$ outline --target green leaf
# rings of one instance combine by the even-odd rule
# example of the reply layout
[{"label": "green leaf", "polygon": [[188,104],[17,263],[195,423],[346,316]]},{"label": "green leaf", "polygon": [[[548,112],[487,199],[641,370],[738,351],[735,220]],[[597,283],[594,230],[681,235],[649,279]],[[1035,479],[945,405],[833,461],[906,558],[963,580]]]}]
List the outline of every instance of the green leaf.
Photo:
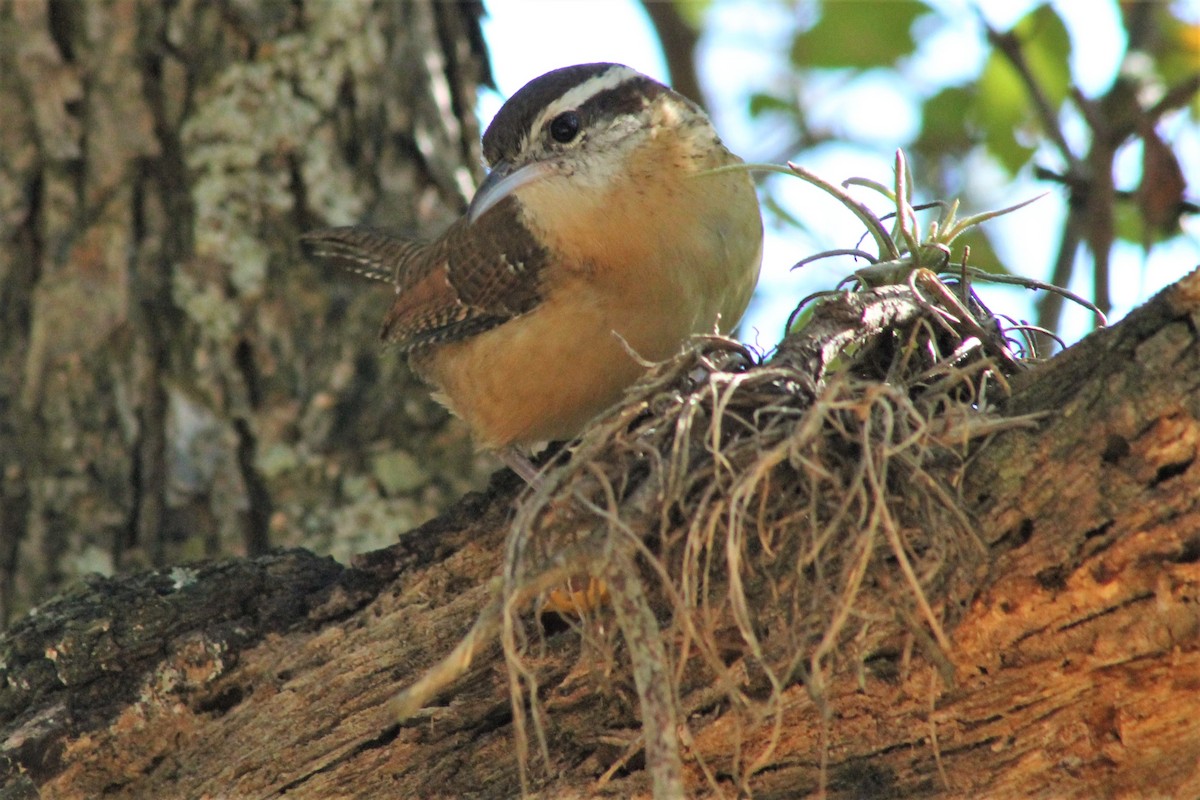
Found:
[{"label": "green leaf", "polygon": [[967,264],[992,274],[1008,275],[1013,273],[1004,263],[996,252],[987,233],[987,224],[966,233],[956,241],[953,249],[951,265],[947,268],[947,272],[953,272],[961,262],[963,251],[963,246],[969,246],[971,250]]},{"label": "green leaf", "polygon": [[[1152,54],[1157,72],[1168,86],[1173,86],[1193,78],[1200,70],[1200,22],[1188,23],[1170,14],[1168,7],[1158,8],[1160,35],[1154,39],[1155,49]],[[1194,94],[1188,107],[1193,118],[1200,118],[1200,92]]]},{"label": "green leaf", "polygon": [[913,22],[923,14],[932,13],[932,8],[919,0],[867,0],[847,1],[826,0],[822,7],[821,17],[813,28],[797,36],[791,49],[791,62],[797,66],[831,68],[868,68],[891,64],[900,58],[913,53],[916,45],[912,35]]},{"label": "green leaf", "polygon": [[810,303],[793,317],[791,327],[784,333],[787,334],[802,330],[808,323],[814,315],[818,303]]},{"label": "green leaf", "polygon": [[[1035,147],[1021,142],[1018,133],[1036,123],[1040,126],[1028,86],[1007,57],[994,47],[976,84],[976,95],[969,115],[989,151],[1011,174],[1019,171],[1030,159]],[[1067,96],[1071,82],[1069,67],[1070,41],[1061,19],[1048,5],[1043,5],[1023,17],[1008,34],[1019,49],[1039,92],[1045,96],[1055,111]]]},{"label": "green leaf", "polygon": [[676,10],[680,17],[694,30],[700,31],[704,30],[705,17],[712,4],[711,0],[673,0]]},{"label": "green leaf", "polygon": [[1150,230],[1135,204],[1130,202],[1119,202],[1114,205],[1113,212],[1114,234],[1117,239],[1141,245],[1145,243],[1148,237],[1152,241],[1163,238],[1155,235]]},{"label": "green leaf", "polygon": [[973,101],[968,110],[968,119],[975,125],[990,153],[1011,173],[1016,173],[1029,159],[1034,149],[1017,140],[1016,131],[1027,123],[1031,110],[1027,92],[1018,75],[1006,58],[998,52],[992,51],[976,84]]},{"label": "green leaf", "polygon": [[1071,45],[1067,30],[1058,14],[1048,5],[1042,5],[1021,19],[1013,28],[1013,33],[1021,44],[1022,51],[1035,81],[1056,111],[1066,97],[1071,84],[1069,61]]},{"label": "green leaf", "polygon": [[965,111],[971,107],[973,94],[967,87],[947,87],[925,100],[922,109],[922,127],[913,148],[927,157],[942,157],[948,155],[960,155],[970,149],[974,142],[966,122]]},{"label": "green leaf", "polygon": [[798,110],[795,103],[776,96],[764,93],[753,93],[749,99],[749,112],[752,118],[757,118],[765,113],[772,112],[782,113],[795,119]]}]

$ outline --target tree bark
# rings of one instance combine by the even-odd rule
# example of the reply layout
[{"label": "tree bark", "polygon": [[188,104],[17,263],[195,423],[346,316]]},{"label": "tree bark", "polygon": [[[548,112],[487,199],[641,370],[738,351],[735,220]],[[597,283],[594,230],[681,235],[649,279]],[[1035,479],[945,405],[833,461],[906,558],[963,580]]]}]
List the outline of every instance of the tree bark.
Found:
[{"label": "tree bark", "polygon": [[476,85],[488,79],[478,22],[480,5],[427,2],[175,3],[135,0],[78,3],[43,0],[0,0],[0,411],[0,624],[90,571],[106,574],[204,556],[265,553],[270,546],[298,544],[340,554],[383,546],[395,521],[423,522],[482,479],[464,430],[432,403],[395,354],[381,353],[375,336],[388,294],[305,263],[295,243],[299,232],[316,225],[370,222],[410,232],[435,232],[462,211],[480,172],[479,130],[474,114]]},{"label": "tree bark", "polygon": [[[819,789],[822,760],[831,797],[1157,797],[1200,794],[1200,467],[1200,271],[1171,287],[1111,329],[1100,331],[1017,381],[1006,414],[1046,413],[1037,427],[1006,430],[973,456],[961,497],[989,549],[989,567],[964,618],[951,630],[953,685],[915,649],[881,659],[863,674],[839,673],[827,692],[827,723],[799,684],[786,689],[783,731],[771,763],[749,781],[755,797],[795,797]],[[300,551],[93,583],[21,620],[4,641],[5,702],[0,710],[8,796],[93,797],[510,797],[521,791],[504,660],[494,644],[423,715],[398,726],[388,716],[386,701],[454,647],[486,600],[521,486],[502,474],[484,494],[470,494],[448,514],[346,569]],[[532,792],[539,797],[648,796],[650,782],[641,762],[635,687],[620,671],[598,676],[576,633],[549,628],[537,664],[551,764],[532,759]],[[701,755],[725,790],[732,752],[758,753],[771,733],[769,721],[732,740],[737,720],[718,704],[689,717],[688,753]],[[697,796],[714,793],[689,757],[684,780]]]}]

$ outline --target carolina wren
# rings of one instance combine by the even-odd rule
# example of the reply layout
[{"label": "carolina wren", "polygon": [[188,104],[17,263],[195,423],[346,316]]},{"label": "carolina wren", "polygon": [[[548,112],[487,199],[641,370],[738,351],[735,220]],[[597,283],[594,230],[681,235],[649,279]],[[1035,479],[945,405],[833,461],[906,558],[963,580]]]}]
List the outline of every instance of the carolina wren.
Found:
[{"label": "carolina wren", "polygon": [[627,66],[595,62],[554,70],[528,83],[505,103],[483,136],[483,152],[491,169],[462,218],[432,242],[404,240],[364,227],[330,228],[305,234],[302,240],[313,254],[360,273],[391,276],[397,294],[382,326],[381,338],[407,352],[415,372],[436,388],[436,398],[467,423],[480,447],[503,452],[540,442],[575,437],[595,415],[615,403],[651,362],[670,358],[692,334],[731,329],[742,315],[756,283],[761,259],[762,223],[753,183],[745,171],[709,171],[742,162],[724,147],[706,114],[690,100]]}]

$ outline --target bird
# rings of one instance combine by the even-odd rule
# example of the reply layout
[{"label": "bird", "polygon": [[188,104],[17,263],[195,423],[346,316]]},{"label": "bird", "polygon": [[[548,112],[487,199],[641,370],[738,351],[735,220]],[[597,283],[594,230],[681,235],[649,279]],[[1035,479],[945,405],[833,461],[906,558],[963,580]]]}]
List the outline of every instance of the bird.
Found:
[{"label": "bird", "polygon": [[614,63],[590,63],[559,68],[531,80],[504,103],[482,136],[482,151],[489,170],[461,218],[433,240],[406,239],[366,226],[324,228],[300,237],[309,256],[395,284],[395,297],[383,321],[380,338],[407,354],[413,371],[434,389],[434,397],[468,425],[477,448],[493,452],[531,483],[536,472],[525,453],[541,443],[574,439],[654,363],[676,355],[692,335],[731,332],[746,309],[756,284],[762,258],[763,226],[754,182],[719,137],[709,117],[696,103],[631,67]]}]

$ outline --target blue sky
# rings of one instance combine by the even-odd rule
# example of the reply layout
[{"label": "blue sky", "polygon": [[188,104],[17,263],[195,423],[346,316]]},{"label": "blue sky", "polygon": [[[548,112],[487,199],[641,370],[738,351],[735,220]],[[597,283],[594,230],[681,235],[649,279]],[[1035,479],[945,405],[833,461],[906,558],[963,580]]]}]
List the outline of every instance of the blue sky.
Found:
[{"label": "blue sky", "polygon": [[[488,0],[484,29],[500,94],[486,93],[479,105],[485,126],[504,100],[531,78],[560,66],[591,61],[620,61],[668,83],[669,77],[654,34],[639,4],[628,0]],[[794,22],[785,4],[760,0],[715,0],[710,4],[697,64],[715,124],[730,148],[749,161],[763,160],[769,151],[762,126],[753,124],[745,108],[749,91],[787,67],[783,58]],[[862,231],[853,218],[802,182],[779,177],[775,194],[796,216],[816,215],[815,235],[769,222],[760,288],[742,326],[743,338],[762,347],[772,346],[780,336],[785,318],[798,300],[817,289],[829,288],[854,267],[848,263],[829,263],[790,273],[789,267],[801,258],[824,249],[852,246]],[[913,105],[905,100],[905,89],[881,75],[877,85],[864,84],[870,100],[824,98],[820,112],[874,148],[829,146],[807,155],[803,165],[836,182],[855,174],[890,183],[893,150],[907,142],[920,122]],[[1053,3],[1073,36],[1072,70],[1085,95],[1098,93],[1111,83],[1123,42],[1115,4],[1104,0],[1057,0]],[[1113,294],[1118,317],[1200,263],[1200,224],[1194,219],[1184,224],[1188,235],[1168,248],[1156,248],[1146,260],[1139,246],[1120,245],[1115,253]],[[925,41],[914,66],[917,79],[950,84],[966,81],[978,71],[986,54],[975,19],[974,4],[963,0],[933,0],[953,22]],[[1001,253],[1030,277],[1047,280],[1065,210],[1061,196],[1053,195],[1010,217],[990,223],[999,250],[1007,240],[1020,249],[1022,260]],[[981,163],[973,175],[975,196],[988,198],[984,208],[963,209],[972,212],[1007,206],[1051,188],[1027,178],[1013,182],[992,173]],[[984,299],[996,312],[1032,319],[1031,292],[1007,288],[986,290]],[[978,4],[991,25],[1005,29],[1035,6],[1035,0],[983,0]],[[1071,308],[1063,322],[1069,340],[1086,333],[1092,320],[1086,312]],[[1183,139],[1196,146],[1194,157],[1185,166],[1193,193],[1200,182],[1200,137],[1194,130]],[[1136,177],[1136,153],[1121,176],[1130,184]],[[1069,287],[1086,295],[1092,290],[1084,278]],[[1200,5],[1193,2],[1183,13],[1200,16]]]}]

